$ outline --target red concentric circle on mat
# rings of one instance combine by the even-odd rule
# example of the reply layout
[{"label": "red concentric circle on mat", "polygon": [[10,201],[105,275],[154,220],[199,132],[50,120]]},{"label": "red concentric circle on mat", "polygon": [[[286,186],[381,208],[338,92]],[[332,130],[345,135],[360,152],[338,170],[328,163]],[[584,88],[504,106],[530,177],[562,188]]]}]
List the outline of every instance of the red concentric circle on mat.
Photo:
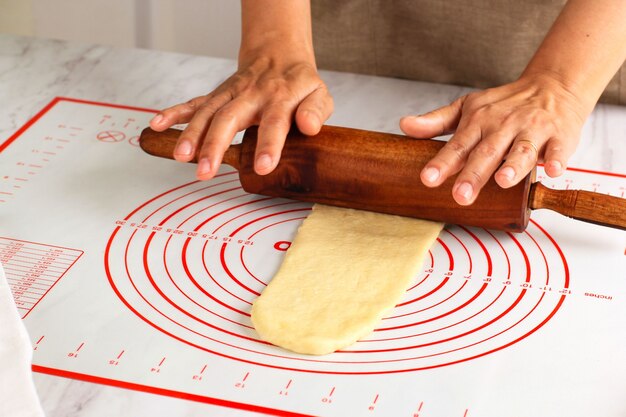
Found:
[{"label": "red concentric circle on mat", "polygon": [[210,182],[192,182],[165,192],[144,203],[119,222],[112,233],[105,252],[105,269],[114,291],[131,311],[155,329],[188,345],[230,359],[276,368],[318,373],[357,374],[390,373],[436,368],[470,360],[495,352],[519,342],[537,331],[555,315],[569,292],[569,274],[566,260],[556,241],[540,226],[532,221],[526,233],[516,234],[455,226],[445,228],[426,258],[423,270],[406,293],[405,297],[370,336],[347,349],[327,356],[315,357],[293,354],[260,340],[250,322],[250,305],[274,275],[298,227],[310,210],[310,204],[248,194],[241,189],[235,171],[223,172]]}]

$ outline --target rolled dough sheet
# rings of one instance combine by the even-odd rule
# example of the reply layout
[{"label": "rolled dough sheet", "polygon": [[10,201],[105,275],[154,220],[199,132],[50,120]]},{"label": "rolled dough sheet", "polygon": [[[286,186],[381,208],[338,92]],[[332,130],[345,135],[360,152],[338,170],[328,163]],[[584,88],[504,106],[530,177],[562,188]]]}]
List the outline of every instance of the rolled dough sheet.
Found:
[{"label": "rolled dough sheet", "polygon": [[371,332],[388,311],[398,303],[420,270],[425,255],[443,227],[441,223],[349,209],[315,205],[312,212],[300,227],[277,274],[253,304],[251,316],[253,325],[263,340],[298,353],[319,355],[330,353],[350,345]]}]

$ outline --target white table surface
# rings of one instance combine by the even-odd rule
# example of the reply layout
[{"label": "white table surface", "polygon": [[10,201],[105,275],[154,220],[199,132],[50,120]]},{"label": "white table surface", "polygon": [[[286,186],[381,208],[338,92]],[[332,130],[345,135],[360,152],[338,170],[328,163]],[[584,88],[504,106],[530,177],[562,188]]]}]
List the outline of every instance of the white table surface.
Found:
[{"label": "white table surface", "polygon": [[[136,49],[124,49],[69,42],[0,35],[0,143],[7,138],[56,96],[62,96],[159,109],[207,93],[233,72],[237,65],[234,61],[214,58]],[[422,113],[449,102],[470,89],[451,86],[333,72],[321,72],[334,97],[336,111],[328,123],[366,129],[399,133],[398,120],[402,115]],[[45,411],[49,417],[144,416],[232,416],[251,415],[240,411],[35,373],[34,378]],[[626,174],[626,107],[599,105],[586,123],[578,150],[569,163],[575,167]]]}]

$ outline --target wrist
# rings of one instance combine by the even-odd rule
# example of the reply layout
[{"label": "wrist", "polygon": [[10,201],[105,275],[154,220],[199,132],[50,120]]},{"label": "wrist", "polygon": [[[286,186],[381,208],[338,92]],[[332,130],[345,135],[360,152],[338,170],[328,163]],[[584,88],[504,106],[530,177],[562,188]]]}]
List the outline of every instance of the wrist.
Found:
[{"label": "wrist", "polygon": [[298,62],[309,64],[315,67],[315,57],[312,44],[295,38],[290,39],[286,36],[282,37],[268,34],[261,39],[258,38],[251,42],[242,41],[238,57],[240,67],[252,61],[264,58],[269,59],[279,64],[282,63],[288,64]]}]

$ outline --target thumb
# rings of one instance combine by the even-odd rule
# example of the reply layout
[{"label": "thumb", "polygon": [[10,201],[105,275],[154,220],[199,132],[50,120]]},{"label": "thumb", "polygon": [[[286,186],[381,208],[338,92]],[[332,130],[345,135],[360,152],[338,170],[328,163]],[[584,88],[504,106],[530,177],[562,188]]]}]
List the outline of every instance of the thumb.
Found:
[{"label": "thumb", "polygon": [[461,117],[462,109],[466,96],[457,99],[449,105],[444,106],[425,114],[416,116],[409,116],[403,117],[400,121],[400,128],[406,135],[420,139],[426,139],[451,133],[455,131]]}]

